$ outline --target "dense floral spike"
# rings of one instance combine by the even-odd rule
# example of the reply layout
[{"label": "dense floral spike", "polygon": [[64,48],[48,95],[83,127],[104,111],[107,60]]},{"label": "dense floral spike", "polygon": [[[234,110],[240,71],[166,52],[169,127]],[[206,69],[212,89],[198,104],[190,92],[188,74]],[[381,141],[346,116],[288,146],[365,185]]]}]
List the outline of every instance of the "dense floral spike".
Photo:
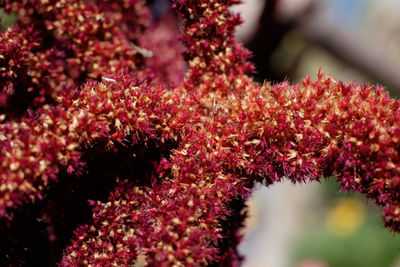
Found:
[{"label": "dense floral spike", "polygon": [[[181,38],[186,47],[186,54],[190,68],[187,74],[186,87],[190,90],[196,90],[200,95],[207,90],[224,90],[220,87],[228,87],[237,76],[242,76],[252,70],[253,66],[247,60],[250,54],[248,50],[244,49],[234,38],[234,27],[241,23],[240,15],[231,13],[228,9],[230,5],[236,4],[240,1],[233,0],[223,1],[185,1],[175,1],[173,5],[185,22],[184,27],[184,34]],[[208,84],[212,85],[203,87]]]},{"label": "dense floral spike", "polygon": [[33,98],[34,108],[56,97],[66,84],[70,86],[77,86],[87,78],[97,78],[103,75],[136,70],[143,65],[140,54],[131,42],[137,41],[145,25],[149,23],[149,11],[144,5],[144,1],[99,1],[68,0],[64,1],[18,1],[8,0],[2,2],[1,6],[8,12],[15,12],[17,16],[17,25],[6,32],[0,34],[0,54],[4,55],[0,62],[0,74],[10,79],[0,81],[1,93],[0,106],[4,111],[15,112],[19,105],[26,109],[33,103],[24,103]]},{"label": "dense floral spike", "polygon": [[[231,213],[227,205],[239,195],[246,197],[250,186],[257,180],[270,184],[285,176],[295,182],[300,181],[318,180],[324,176],[328,177],[336,173],[344,189],[363,193],[385,208],[385,223],[399,232],[398,215],[393,212],[399,209],[399,198],[396,169],[399,163],[398,140],[390,134],[400,130],[397,122],[400,114],[398,101],[391,100],[379,88],[375,91],[368,87],[361,87],[354,84],[346,85],[321,75],[316,83],[305,79],[304,85],[290,86],[288,84],[243,87],[239,89],[247,92],[239,97],[234,93],[223,99],[214,92],[212,99],[202,100],[204,105],[219,99],[217,113],[199,118],[203,123],[196,131],[194,127],[181,142],[181,148],[171,155],[171,169],[173,176],[168,182],[148,190],[148,194],[156,198],[141,200],[156,211],[153,216],[143,213],[147,217],[157,221],[163,228],[154,226],[148,231],[148,224],[136,227],[136,231],[144,232],[145,240],[140,241],[136,250],[146,255],[149,266],[157,266],[163,263],[199,266],[220,259],[215,241],[222,238],[219,223]],[[214,229],[186,238],[186,231],[203,223],[203,227]],[[191,247],[187,240],[193,241],[196,245],[200,244],[209,250]],[[68,255],[79,255],[77,248],[73,246]],[[371,136],[379,130],[379,136]],[[368,122],[368,127],[361,124]],[[196,250],[196,258],[192,253]]]},{"label": "dense floral spike", "polygon": [[180,96],[159,88],[150,88],[145,81],[139,81],[126,77],[117,77],[118,83],[113,80],[103,83],[89,83],[79,91],[74,90],[65,92],[57,98],[59,105],[54,107],[46,105],[38,111],[38,116],[26,118],[21,123],[13,122],[2,124],[0,132],[0,145],[2,149],[0,156],[0,175],[1,180],[0,193],[0,217],[8,216],[6,209],[18,207],[29,199],[41,198],[41,191],[48,186],[48,180],[55,180],[60,167],[65,168],[71,173],[81,170],[80,151],[99,140],[104,140],[110,147],[115,142],[123,142],[126,137],[131,136],[132,143],[143,142],[150,138],[156,138],[162,141],[166,139],[177,139],[177,130],[184,125],[185,119],[184,115],[179,112],[180,106],[178,105]]},{"label": "dense floral spike", "polygon": [[[220,257],[217,245],[222,231],[219,221],[230,214],[229,203],[239,195],[246,197],[249,191],[246,186],[247,179],[238,179],[236,175],[224,173],[221,163],[220,154],[207,145],[206,132],[190,136],[184,143],[183,147],[175,152],[171,160],[172,178],[166,178],[165,183],[154,183],[152,188],[139,188],[135,186],[131,186],[126,189],[124,197],[111,195],[108,203],[99,203],[93,214],[96,222],[100,217],[103,221],[81,229],[93,228],[93,234],[80,231],[76,232],[76,241],[67,250],[68,254],[63,259],[61,266],[80,266],[85,259],[87,264],[111,263],[106,259],[112,258],[122,238],[124,242],[130,242],[129,251],[137,251],[146,256],[147,263],[151,266],[201,266],[218,261]],[[115,237],[116,227],[122,227],[126,233],[131,228],[135,225],[131,235]],[[134,260],[137,255],[133,253],[125,266]],[[119,210],[114,207],[107,209],[112,204],[118,202]],[[126,201],[125,196],[137,204],[133,205]],[[96,256],[92,253],[101,253],[101,257]],[[124,218],[131,218],[124,221],[116,221]],[[113,246],[108,251],[106,246]],[[108,218],[105,224],[103,218]],[[101,237],[95,239],[93,235]],[[161,164],[166,164],[163,159]],[[100,249],[98,244],[103,244]],[[111,244],[106,242],[112,240]]]},{"label": "dense floral spike", "polygon": [[225,167],[232,170],[239,169],[247,177],[261,179],[268,185],[285,177],[295,182],[301,181],[316,180],[336,174],[343,190],[361,192],[384,208],[385,223],[395,231],[399,231],[399,219],[400,206],[399,181],[400,163],[398,134],[400,130],[400,101],[390,99],[387,93],[381,88],[373,88],[369,86],[359,86],[354,83],[346,84],[323,76],[321,71],[318,81],[313,82],[308,78],[304,79],[303,85],[290,86],[284,83],[273,86],[265,85],[261,88],[249,86],[245,89],[246,93],[239,98],[233,95],[220,101],[218,113],[214,118],[213,130],[220,134],[219,139],[221,143],[230,153],[226,155]]},{"label": "dense floral spike", "polygon": [[[171,58],[179,49],[171,35],[166,36],[171,49],[162,47],[160,36],[167,32],[174,33],[173,27],[161,25],[149,27],[143,36],[137,37],[143,26],[147,12],[141,1],[15,1],[7,0],[6,9],[21,12],[18,24],[33,24],[21,34],[16,27],[3,34],[0,48],[6,53],[0,61],[5,67],[6,87],[12,89],[14,73],[25,73],[32,68],[30,61],[11,64],[14,55],[28,55],[33,51],[59,51],[48,49],[42,41],[42,21],[55,39],[65,40],[65,46],[73,52],[72,59],[56,63],[67,69],[71,62],[76,62],[89,78],[90,65],[87,61],[78,62],[75,52],[92,54],[98,35],[85,28],[86,19],[97,29],[104,28],[98,41],[110,41],[103,48],[104,57],[95,58],[110,68],[115,64],[125,65],[119,47],[132,47],[135,59],[144,60],[142,70],[132,66],[132,74],[103,76],[103,82],[87,82],[82,88],[56,89],[62,83],[67,83],[70,76],[49,90],[54,98],[55,105],[44,105],[28,116],[2,123],[0,131],[0,217],[11,220],[12,210],[32,200],[40,198],[62,169],[79,176],[84,164],[83,155],[94,143],[118,150],[114,143],[130,146],[151,140],[160,144],[173,139],[177,146],[150,169],[146,186],[128,177],[119,178],[107,201],[91,201],[93,208],[92,220],[79,227],[64,254],[59,266],[130,266],[141,256],[149,266],[201,266],[212,265],[239,266],[241,259],[235,248],[240,238],[237,233],[243,217],[238,215],[255,182],[263,182],[268,185],[286,177],[294,182],[317,180],[335,174],[343,189],[362,193],[384,208],[384,223],[394,231],[400,231],[400,178],[399,137],[400,102],[390,99],[382,89],[339,82],[320,73],[317,82],[306,78],[302,84],[291,86],[286,83],[260,86],[245,74],[253,68],[247,61],[248,53],[233,38],[233,29],[241,21],[227,7],[237,1],[201,1],[177,0],[174,5],[184,22],[183,36],[189,68],[181,84],[183,65],[179,57],[175,63]],[[25,33],[38,32],[32,35],[32,43],[24,43]],[[98,69],[97,75],[113,72],[117,69]],[[75,28],[71,14],[77,15],[79,28]],[[79,38],[93,41],[92,46],[79,42]],[[134,10],[136,21],[128,16],[130,8]],[[173,68],[163,70],[170,63]]]},{"label": "dense floral spike", "polygon": [[151,218],[144,215],[153,207],[148,207],[148,194],[138,187],[125,182],[120,181],[117,187],[110,197],[107,203],[97,202],[93,209],[93,223],[90,227],[86,226],[80,227],[76,232],[77,241],[71,246],[67,248],[69,255],[65,256],[60,266],[86,266],[90,264],[97,266],[129,266],[138,255],[137,246],[145,238],[142,233],[137,230],[139,225],[147,226],[148,230],[152,229],[149,218]]}]

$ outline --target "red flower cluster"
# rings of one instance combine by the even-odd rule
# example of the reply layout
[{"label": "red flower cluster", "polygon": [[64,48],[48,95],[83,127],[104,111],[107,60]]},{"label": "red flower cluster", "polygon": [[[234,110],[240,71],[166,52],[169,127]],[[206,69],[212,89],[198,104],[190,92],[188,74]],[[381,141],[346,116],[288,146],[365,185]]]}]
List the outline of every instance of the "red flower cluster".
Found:
[{"label": "red flower cluster", "polygon": [[143,61],[134,44],[138,39],[145,26],[149,24],[150,18],[149,10],[144,5],[144,1],[77,1],[73,0],[59,1],[22,1],[4,0],[1,5],[6,12],[15,12],[17,16],[17,25],[1,33],[0,57],[0,76],[5,79],[0,80],[0,108],[11,115],[17,111],[22,112],[29,106],[37,107],[52,100],[66,85],[78,86],[88,78],[97,78],[103,75],[127,71],[140,70]]},{"label": "red flower cluster", "polygon": [[[131,266],[139,258],[150,266],[202,266],[208,265],[237,266],[242,259],[235,248],[241,239],[238,233],[243,217],[241,210],[255,183],[271,184],[285,177],[295,182],[306,182],[336,175],[343,189],[362,193],[384,208],[385,225],[395,231],[400,231],[400,115],[399,102],[391,99],[383,89],[342,83],[320,73],[317,82],[305,77],[302,84],[258,85],[246,74],[254,68],[247,60],[249,54],[233,37],[234,27],[241,22],[238,16],[230,13],[228,7],[237,1],[200,1],[176,0],[174,7],[183,23],[183,40],[188,70],[180,56],[180,47],[176,41],[177,29],[166,24],[150,25],[149,11],[140,0],[102,1],[64,0],[6,1],[2,4],[6,11],[18,12],[17,25],[0,35],[0,54],[3,122],[0,127],[0,217],[11,227],[17,219],[14,215],[32,202],[51,203],[41,211],[51,240],[58,239],[54,234],[58,214],[52,206],[51,192],[64,180],[85,179],[91,172],[99,176],[92,180],[91,188],[102,187],[101,175],[109,176],[115,183],[107,200],[88,198],[93,216],[78,226],[63,253],[59,266]],[[107,163],[102,156],[107,153],[112,155]],[[155,155],[146,154],[145,150],[158,151]],[[100,78],[96,82],[86,78]],[[33,101],[25,96],[34,96]],[[12,257],[6,254],[5,261]]]}]

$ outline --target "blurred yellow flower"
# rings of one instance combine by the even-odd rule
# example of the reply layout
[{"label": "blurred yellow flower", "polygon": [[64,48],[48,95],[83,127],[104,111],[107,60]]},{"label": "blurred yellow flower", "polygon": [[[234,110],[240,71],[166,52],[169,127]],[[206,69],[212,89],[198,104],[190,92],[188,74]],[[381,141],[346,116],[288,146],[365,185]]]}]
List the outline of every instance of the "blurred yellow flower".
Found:
[{"label": "blurred yellow flower", "polygon": [[350,235],[357,229],[362,225],[365,219],[365,210],[364,203],[354,198],[347,197],[345,198],[340,198],[337,202],[335,206],[329,211],[326,217],[325,221],[326,229],[334,235],[340,237],[346,237]]}]

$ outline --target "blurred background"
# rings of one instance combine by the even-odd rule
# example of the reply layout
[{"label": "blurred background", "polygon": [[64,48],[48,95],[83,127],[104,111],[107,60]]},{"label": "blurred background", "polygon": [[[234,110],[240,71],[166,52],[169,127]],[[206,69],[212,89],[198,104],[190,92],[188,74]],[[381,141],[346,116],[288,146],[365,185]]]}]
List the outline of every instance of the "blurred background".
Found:
[{"label": "blurred background", "polygon": [[[400,96],[400,0],[244,0],[242,4],[233,8],[235,12],[240,12],[246,21],[237,31],[237,36],[253,53],[253,60],[256,66],[256,79],[261,82],[265,80],[276,82],[287,80],[292,83],[297,83],[308,74],[315,79],[319,68],[338,79],[345,81],[356,81],[361,84],[372,83],[385,86],[396,99]],[[243,267],[358,267],[400,267],[400,237],[383,228],[380,210],[371,203],[367,203],[362,196],[340,192],[333,176],[328,182],[297,185],[286,182],[273,185],[268,188],[261,186],[253,192],[253,196],[248,202],[249,217],[244,230],[244,240],[239,249],[247,257]]]}]

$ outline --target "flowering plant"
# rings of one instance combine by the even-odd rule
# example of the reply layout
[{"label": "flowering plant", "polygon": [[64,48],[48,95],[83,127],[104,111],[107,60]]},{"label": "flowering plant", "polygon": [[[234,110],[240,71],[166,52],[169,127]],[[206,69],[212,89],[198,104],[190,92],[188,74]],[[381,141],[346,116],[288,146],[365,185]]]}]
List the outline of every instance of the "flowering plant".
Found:
[{"label": "flowering plant", "polygon": [[[301,84],[256,84],[248,74],[254,69],[248,60],[250,54],[233,38],[234,27],[242,22],[240,17],[230,12],[229,7],[236,0],[206,1],[177,0],[172,4],[181,22],[181,41],[184,45],[184,59],[177,39],[178,31],[171,16],[158,23],[152,22],[150,11],[142,0],[99,1],[95,0],[5,0],[0,3],[4,11],[17,13],[17,23],[0,34],[0,108],[1,112],[0,147],[0,214],[4,239],[2,243],[4,265],[23,264],[24,250],[16,247],[15,235],[24,228],[23,220],[34,218],[28,234],[34,236],[34,226],[43,229],[50,243],[65,246],[58,266],[131,266],[139,257],[149,266],[198,266],[209,265],[236,266],[243,260],[235,248],[240,241],[239,229],[245,216],[241,211],[255,183],[271,184],[285,178],[296,182],[317,181],[335,174],[342,189],[360,192],[383,208],[385,226],[398,232],[400,228],[400,125],[400,104],[379,87],[343,83],[320,72],[316,81],[306,77]],[[91,206],[91,217],[80,215],[88,212],[86,202]],[[72,236],[62,232],[76,227]]]}]

